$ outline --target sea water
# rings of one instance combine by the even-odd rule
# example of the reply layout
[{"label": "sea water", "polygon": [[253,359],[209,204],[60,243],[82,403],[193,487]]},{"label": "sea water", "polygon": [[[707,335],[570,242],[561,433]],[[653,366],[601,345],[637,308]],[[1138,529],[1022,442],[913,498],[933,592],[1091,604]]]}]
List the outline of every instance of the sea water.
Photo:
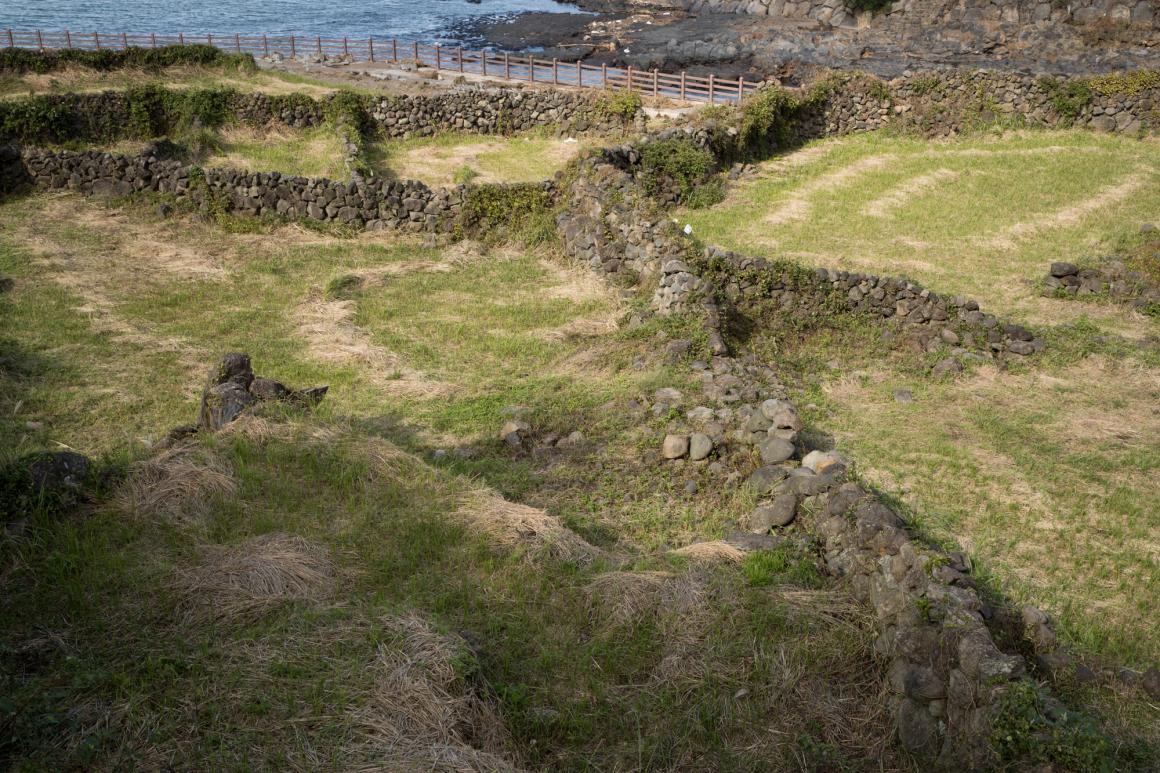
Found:
[{"label": "sea water", "polygon": [[[581,12],[573,6],[552,0],[347,0],[343,2],[305,0],[0,0],[0,29],[114,33],[147,33],[284,34],[297,33],[335,38],[350,36],[450,42],[473,42],[470,31],[474,22],[497,20],[528,11]],[[5,43],[0,32],[0,47]]]}]

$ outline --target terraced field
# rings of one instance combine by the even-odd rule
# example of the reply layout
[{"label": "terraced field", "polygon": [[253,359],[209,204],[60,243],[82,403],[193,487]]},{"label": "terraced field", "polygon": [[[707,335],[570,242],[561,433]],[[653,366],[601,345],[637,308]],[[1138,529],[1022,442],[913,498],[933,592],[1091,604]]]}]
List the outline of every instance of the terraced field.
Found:
[{"label": "terraced field", "polygon": [[726,201],[712,208],[679,214],[703,241],[754,255],[791,258],[806,265],[911,277],[938,292],[965,294],[1002,316],[1035,327],[1051,341],[1046,363],[1015,372],[984,363],[951,383],[932,382],[925,373],[931,361],[890,352],[869,331],[847,331],[779,352],[787,369],[802,374],[802,388],[817,407],[815,415],[859,461],[864,475],[906,502],[931,535],[969,549],[998,586],[1057,614],[1069,636],[1093,653],[1140,663],[1160,658],[1160,407],[1160,321],[1117,305],[1044,297],[1039,285],[1051,261],[1091,262],[1142,242],[1141,224],[1160,221],[1160,143],[1059,131],[1005,135],[935,143],[878,135],[823,141],[757,166],[755,175],[732,188]]}]

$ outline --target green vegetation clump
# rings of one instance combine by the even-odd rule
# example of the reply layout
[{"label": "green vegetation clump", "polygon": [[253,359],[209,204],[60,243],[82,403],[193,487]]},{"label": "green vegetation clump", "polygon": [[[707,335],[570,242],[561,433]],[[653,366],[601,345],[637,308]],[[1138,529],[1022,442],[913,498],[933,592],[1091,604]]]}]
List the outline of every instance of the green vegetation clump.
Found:
[{"label": "green vegetation clump", "polygon": [[1075,79],[1067,81],[1050,77],[1046,77],[1039,80],[1039,85],[1046,93],[1054,109],[1059,115],[1070,123],[1074,123],[1086,107],[1090,105],[1094,96],[1092,88],[1087,81]]},{"label": "green vegetation clump", "polygon": [[792,548],[783,545],[773,550],[761,550],[748,553],[742,561],[742,569],[749,584],[758,587],[779,584],[791,585],[814,589],[825,586],[825,580],[814,563],[806,558],[796,554]]},{"label": "green vegetation clump", "polygon": [[69,101],[53,95],[32,96],[26,99],[0,102],[0,140],[27,143],[62,143],[74,140],[108,142],[125,139],[149,139],[180,134],[188,130],[221,127],[232,115],[231,104],[238,92],[230,88],[186,89],[167,89],[155,83],[128,89],[116,96],[96,95],[92,99],[115,98],[122,100],[123,110],[87,110],[83,99]]},{"label": "green vegetation clump", "polygon": [[504,185],[482,185],[468,188],[458,230],[465,232],[482,234],[486,241],[496,241],[508,237],[528,246],[532,246],[549,242],[555,238],[555,229],[552,197],[541,184],[508,184]]},{"label": "green vegetation clump", "polygon": [[1093,91],[1101,95],[1110,96],[1118,95],[1127,96],[1136,96],[1146,91],[1160,88],[1160,72],[1153,70],[1139,70],[1135,72],[1111,74],[1089,78],[1088,83]]},{"label": "green vegetation clump", "polygon": [[19,74],[29,72],[44,74],[73,64],[104,72],[130,67],[135,67],[153,70],[177,66],[193,66],[235,68],[246,71],[256,71],[256,65],[251,54],[229,54],[216,47],[199,44],[150,48],[132,47],[122,50],[103,49],[98,51],[70,50],[37,51],[28,49],[14,48],[0,50],[0,72]]},{"label": "green vegetation clump", "polygon": [[928,74],[915,77],[911,82],[911,88],[915,95],[919,97],[930,95],[941,94],[946,86],[941,77],[936,74]]},{"label": "green vegetation clump", "polygon": [[458,185],[467,185],[480,176],[480,173],[469,165],[465,165],[457,169],[452,180]]},{"label": "green vegetation clump", "polygon": [[685,137],[676,137],[649,143],[640,148],[642,181],[648,195],[655,195],[674,185],[680,201],[687,201],[697,187],[706,182],[716,169],[716,161],[711,151],[697,146],[692,139]]},{"label": "green vegetation clump", "polygon": [[642,98],[636,92],[624,90],[609,92],[602,94],[595,100],[594,109],[597,115],[603,118],[618,118],[624,122],[631,121],[641,109],[643,104]]},{"label": "green vegetation clump", "polygon": [[1045,696],[1035,684],[1029,681],[1021,681],[1011,686],[1002,699],[999,710],[993,721],[992,744],[1004,761],[1029,760],[1036,762],[1057,764],[1068,770],[1107,771],[1122,769],[1117,762],[1110,742],[1091,718],[1059,707],[1049,710]]},{"label": "green vegetation clump", "polygon": [[782,88],[766,88],[746,99],[742,107],[742,113],[737,140],[738,147],[744,155],[750,155],[784,145],[790,141],[792,132],[792,120],[809,100],[803,101]]}]

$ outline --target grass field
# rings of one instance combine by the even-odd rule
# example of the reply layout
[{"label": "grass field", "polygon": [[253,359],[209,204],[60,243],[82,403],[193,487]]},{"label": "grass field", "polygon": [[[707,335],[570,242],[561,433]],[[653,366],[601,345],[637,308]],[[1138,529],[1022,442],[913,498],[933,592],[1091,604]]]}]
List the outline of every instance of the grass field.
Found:
[{"label": "grass field", "polygon": [[[752,254],[790,257],[806,264],[910,277],[941,293],[965,294],[1007,319],[1032,325],[1047,336],[1052,348],[1041,363],[1013,372],[984,366],[951,383],[931,383],[916,358],[889,352],[869,329],[821,336],[779,355],[787,371],[796,373],[818,424],[830,429],[858,462],[865,476],[902,499],[933,536],[968,549],[998,586],[1015,598],[1039,604],[1056,616],[1072,641],[1087,652],[1145,666],[1160,659],[1160,390],[1160,322],[1119,306],[1044,298],[1036,285],[1052,260],[1088,262],[1136,243],[1141,223],[1160,220],[1160,144],[1074,132],[1021,134],[938,143],[875,135],[821,142],[759,166],[758,176],[733,188],[724,204],[679,214],[702,240]],[[899,389],[913,393],[912,402],[896,401]]]},{"label": "grass field", "polygon": [[590,136],[579,138],[557,137],[533,134],[524,136],[487,138],[476,135],[445,134],[435,137],[377,143],[371,150],[374,167],[379,171],[401,179],[418,179],[434,187],[469,182],[535,182],[549,179],[584,149],[607,143],[603,138]]},{"label": "grass field", "polygon": [[[771,762],[788,770],[841,758],[856,766],[903,763],[892,748],[862,611],[841,598],[808,558],[764,552],[740,568],[671,558],[664,549],[719,534],[751,504],[729,492],[692,499],[682,493],[685,477],[659,471],[645,457],[659,429],[623,420],[622,403],[685,379],[652,354],[661,326],[620,334],[612,322],[624,307],[612,289],[543,253],[462,245],[432,250],[399,236],[330,237],[290,226],[239,234],[184,218],[158,219],[147,206],[112,207],[72,196],[40,196],[0,205],[0,272],[15,282],[0,300],[4,331],[0,439],[7,455],[64,445],[129,469],[129,480],[85,518],[34,521],[35,540],[3,543],[4,703],[0,703],[0,756],[18,767],[151,767],[190,762],[224,768],[410,766],[519,763],[534,769],[748,769]],[[215,357],[228,350],[249,351],[259,372],[295,384],[330,383],[331,391],[314,417],[254,418],[212,438],[145,461],[146,443],[194,416],[200,382]],[[546,460],[512,455],[496,437],[505,406],[520,405],[538,432],[584,430],[585,442]],[[440,459],[434,450],[469,449]]]}]

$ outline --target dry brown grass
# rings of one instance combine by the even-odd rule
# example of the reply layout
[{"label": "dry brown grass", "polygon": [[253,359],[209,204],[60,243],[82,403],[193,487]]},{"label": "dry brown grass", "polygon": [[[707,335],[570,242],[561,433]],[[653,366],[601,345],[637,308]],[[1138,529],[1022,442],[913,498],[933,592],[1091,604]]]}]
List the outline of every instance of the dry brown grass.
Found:
[{"label": "dry brown grass", "polygon": [[389,621],[387,627],[396,642],[382,646],[366,677],[371,686],[367,700],[353,712],[352,719],[361,737],[350,750],[355,761],[349,769],[360,771],[518,771],[507,752],[509,737],[496,708],[475,694],[456,668],[470,648],[462,638],[438,632],[418,617],[408,616]]},{"label": "dry brown grass", "polygon": [[183,519],[196,517],[201,507],[215,497],[233,494],[237,488],[237,483],[228,466],[215,456],[191,440],[174,446],[148,459],[134,464],[126,480],[118,489],[113,500],[117,507],[127,513],[140,517],[151,517],[167,519]]},{"label": "dry brown grass", "polygon": [[745,552],[727,542],[718,540],[693,543],[678,549],[670,551],[675,555],[684,557],[694,561],[710,563],[725,562],[738,563],[744,558]]},{"label": "dry brown grass", "polygon": [[335,569],[326,551],[300,537],[284,534],[267,534],[236,546],[208,546],[203,549],[203,560],[198,566],[178,573],[176,586],[190,604],[194,619],[210,618],[233,621],[251,619],[272,606],[286,601],[319,599],[330,594],[334,586]]},{"label": "dry brown grass", "polygon": [[551,557],[581,565],[589,565],[603,553],[566,527],[559,519],[533,507],[508,501],[489,489],[474,489],[464,496],[455,515],[486,534],[497,544],[509,548],[525,547],[537,551],[546,551]]},{"label": "dry brown grass", "polygon": [[919,175],[908,179],[880,197],[867,203],[863,210],[866,215],[873,217],[885,217],[904,205],[914,197],[923,194],[944,182],[954,179],[959,176],[961,172],[944,168],[936,170],[928,174]]},{"label": "dry brown grass", "polygon": [[1084,218],[1094,213],[1123,201],[1148,183],[1155,175],[1155,170],[1144,168],[1114,184],[1100,190],[1092,196],[1063,208],[1028,221],[1013,224],[1000,234],[985,241],[988,247],[1013,248],[1017,241],[1028,238],[1044,230],[1063,228],[1076,225]]},{"label": "dry brown grass", "polygon": [[847,185],[865,172],[884,168],[890,162],[898,158],[894,155],[884,154],[864,158],[808,181],[793,191],[789,198],[782,202],[778,208],[768,214],[763,220],[764,224],[772,226],[781,225],[806,218],[812,210],[813,205],[810,199],[815,194],[830,191]]},{"label": "dry brown grass", "polygon": [[299,334],[307,341],[309,357],[323,363],[357,366],[378,386],[392,394],[419,396],[451,395],[457,389],[455,385],[435,380],[406,365],[402,357],[374,343],[369,334],[354,322],[357,306],[354,300],[326,300],[320,288],[314,288],[309,295],[293,312]]}]

